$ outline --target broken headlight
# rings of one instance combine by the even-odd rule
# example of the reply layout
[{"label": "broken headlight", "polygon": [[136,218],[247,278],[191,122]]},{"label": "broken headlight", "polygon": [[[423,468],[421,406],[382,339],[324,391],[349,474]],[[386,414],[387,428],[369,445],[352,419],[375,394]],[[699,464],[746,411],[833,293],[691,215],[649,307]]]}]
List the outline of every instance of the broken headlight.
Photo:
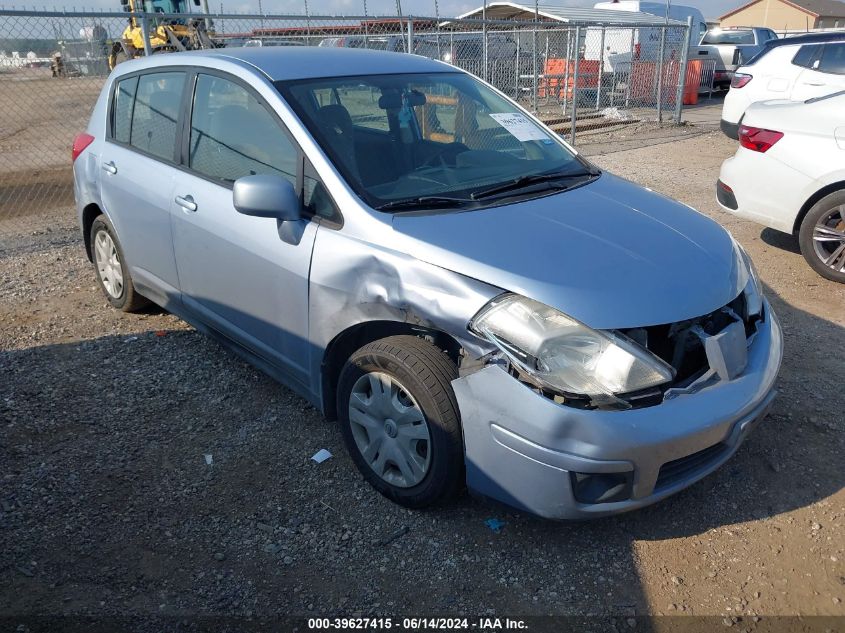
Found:
[{"label": "broken headlight", "polygon": [[479,312],[470,325],[471,329],[496,345],[518,369],[530,376],[532,380],[558,393],[589,397],[593,402],[616,401],[616,395],[640,391],[671,381],[674,376],[673,368],[629,339],[612,333],[594,330],[554,309],[531,299],[509,294],[495,299]]},{"label": "broken headlight", "polygon": [[763,287],[756,269],[749,255],[739,243],[735,241],[735,244],[748,273],[748,280],[743,292],[745,298],[746,312],[746,318],[760,315],[762,311],[763,301],[764,296]]}]

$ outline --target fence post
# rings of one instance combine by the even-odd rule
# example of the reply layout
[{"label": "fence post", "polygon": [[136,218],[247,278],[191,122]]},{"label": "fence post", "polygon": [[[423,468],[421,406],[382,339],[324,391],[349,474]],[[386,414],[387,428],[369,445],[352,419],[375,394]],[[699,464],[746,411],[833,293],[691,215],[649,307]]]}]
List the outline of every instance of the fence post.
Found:
[{"label": "fence post", "polygon": [[[577,25],[575,33],[575,39],[574,52],[575,58],[573,74],[571,124],[571,144],[575,146],[577,119],[578,89],[580,62],[580,39],[581,27]],[[568,92],[568,84],[565,88]]]},{"label": "fence post", "polygon": [[[566,37],[567,42],[566,49],[566,64],[564,72],[563,83],[564,88],[563,93],[563,115],[565,116],[569,103],[568,88],[571,74],[570,71],[570,58],[572,50],[571,29],[567,26]],[[556,96],[559,97],[561,82],[559,76],[556,80],[555,84],[557,88],[556,92]],[[546,58],[549,59],[549,54],[548,39],[547,41],[547,51]]]},{"label": "fence post", "polygon": [[368,23],[369,21],[367,11],[367,4],[366,0],[363,0],[363,14],[364,18],[363,22],[364,30],[364,47],[369,49],[369,40]]},{"label": "fence post", "polygon": [[408,18],[408,36],[407,34],[408,53],[412,54],[414,50],[414,30],[413,17],[409,15]]},{"label": "fence post", "polygon": [[601,30],[600,43],[599,64],[596,93],[596,110],[599,110],[601,103],[601,93],[603,76],[606,32],[606,27],[602,26]]},{"label": "fence post", "polygon": [[147,13],[143,13],[140,20],[141,24],[142,37],[144,45],[144,53],[146,57],[152,55],[152,51],[150,42],[149,29],[149,23]]},{"label": "fence post", "polygon": [[532,112],[536,115],[538,112],[538,90],[539,86],[537,50],[538,46],[537,27],[539,19],[539,12],[537,0],[535,0],[535,10],[534,21],[532,30],[533,38],[533,83],[532,106]]},{"label": "fence post", "polygon": [[[626,82],[624,107],[628,109],[630,102],[631,85],[634,77],[636,42],[638,35],[642,35],[642,29],[638,27],[631,27],[631,43],[630,41],[631,59],[629,65],[629,70]],[[614,86],[617,84],[614,80]]]},{"label": "fence post", "polygon": [[683,108],[683,98],[685,93],[689,48],[690,38],[692,31],[692,16],[688,16],[685,34],[686,45],[682,49],[678,81],[678,87],[676,95],[675,111],[674,118],[677,125],[681,125],[681,120]]},{"label": "fence post", "polygon": [[659,52],[659,61],[657,67],[658,73],[656,85],[657,83],[657,113],[658,123],[662,124],[663,113],[662,109],[663,101],[663,86],[665,58],[666,30],[668,27],[664,26],[662,29]]},{"label": "fence post", "polygon": [[521,39],[520,34],[517,30],[515,39],[516,47],[515,77],[514,99],[519,100],[520,73],[520,41]]},{"label": "fence post", "polygon": [[482,28],[482,46],[483,50],[482,73],[482,77],[484,81],[489,81],[488,70],[488,37],[486,15],[487,0],[484,0],[482,10],[482,17],[483,21]]},{"label": "fence post", "polygon": [[441,23],[439,13],[439,8],[438,1],[434,0],[434,4],[436,23],[436,36],[437,58],[438,61],[442,61],[441,40],[440,42],[441,34]]}]

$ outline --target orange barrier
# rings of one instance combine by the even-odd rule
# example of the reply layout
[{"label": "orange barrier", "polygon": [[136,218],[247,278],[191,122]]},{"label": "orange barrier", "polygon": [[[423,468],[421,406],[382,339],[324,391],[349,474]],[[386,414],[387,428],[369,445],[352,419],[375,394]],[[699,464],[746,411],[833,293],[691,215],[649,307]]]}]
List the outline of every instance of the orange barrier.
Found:
[{"label": "orange barrier", "polygon": [[[544,76],[538,87],[538,97],[545,97],[550,96],[558,98],[565,97],[571,100],[575,86],[575,62],[559,58],[550,58],[545,61],[543,72]],[[587,60],[581,59],[578,63],[578,89],[597,87],[600,64],[598,60]]]},{"label": "orange barrier", "polygon": [[[656,62],[640,61],[634,61],[631,75],[629,93],[629,98],[636,100],[653,101],[655,97],[656,87],[655,83],[658,77],[658,66]],[[691,60],[687,62],[685,87],[682,101],[684,105],[695,105],[698,101],[698,89],[700,84],[703,65],[702,60]],[[663,93],[663,103],[672,104],[676,102],[679,61],[669,60],[663,66],[663,75],[661,86]]]},{"label": "orange barrier", "polygon": [[700,60],[690,60],[687,65],[685,88],[683,98],[683,105],[696,105],[698,102],[698,92],[701,81],[701,76],[703,68],[703,62]]}]

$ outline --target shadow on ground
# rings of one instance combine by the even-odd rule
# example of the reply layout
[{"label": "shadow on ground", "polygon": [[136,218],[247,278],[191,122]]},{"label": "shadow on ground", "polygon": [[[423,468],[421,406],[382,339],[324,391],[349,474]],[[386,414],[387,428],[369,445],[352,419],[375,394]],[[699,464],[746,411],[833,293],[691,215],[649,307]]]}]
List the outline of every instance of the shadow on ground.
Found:
[{"label": "shadow on ground", "polygon": [[[137,336],[111,335],[76,343],[0,352],[0,418],[3,424],[0,459],[4,467],[0,529],[0,611],[7,614],[182,615],[200,614],[257,615],[511,614],[610,615],[622,618],[659,611],[643,586],[643,565],[636,558],[636,543],[701,535],[715,528],[774,517],[824,500],[843,488],[841,429],[808,420],[802,371],[809,365],[822,369],[835,386],[845,383],[841,357],[819,348],[819,341],[843,341],[843,328],[790,306],[769,290],[768,294],[787,332],[781,394],[770,416],[732,460],[717,473],[666,502],[631,514],[589,523],[558,524],[516,514],[465,497],[433,512],[411,512],[393,505],[366,486],[343,451],[339,432],[307,403],[196,332],[148,332]],[[842,393],[824,391],[823,406],[832,412],[844,410]],[[318,466],[308,458],[326,446],[336,457]],[[495,534],[484,523],[491,516],[505,520],[505,529]],[[636,630],[652,630],[650,622],[639,620]]]}]

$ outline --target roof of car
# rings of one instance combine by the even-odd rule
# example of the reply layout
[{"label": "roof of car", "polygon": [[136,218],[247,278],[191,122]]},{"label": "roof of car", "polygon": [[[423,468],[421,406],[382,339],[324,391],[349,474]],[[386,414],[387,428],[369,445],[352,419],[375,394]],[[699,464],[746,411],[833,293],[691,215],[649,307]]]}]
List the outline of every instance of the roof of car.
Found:
[{"label": "roof of car", "polygon": [[765,46],[768,48],[773,48],[790,45],[797,45],[828,42],[831,41],[845,41],[845,33],[841,32],[828,32],[824,33],[812,33],[782,38],[768,41]]},{"label": "roof of car", "polygon": [[373,50],[327,47],[304,46],[300,47],[260,47],[224,48],[176,53],[183,62],[188,55],[197,59],[222,57],[250,64],[275,81],[326,77],[400,73],[453,72],[457,70],[453,66],[419,56]]}]

